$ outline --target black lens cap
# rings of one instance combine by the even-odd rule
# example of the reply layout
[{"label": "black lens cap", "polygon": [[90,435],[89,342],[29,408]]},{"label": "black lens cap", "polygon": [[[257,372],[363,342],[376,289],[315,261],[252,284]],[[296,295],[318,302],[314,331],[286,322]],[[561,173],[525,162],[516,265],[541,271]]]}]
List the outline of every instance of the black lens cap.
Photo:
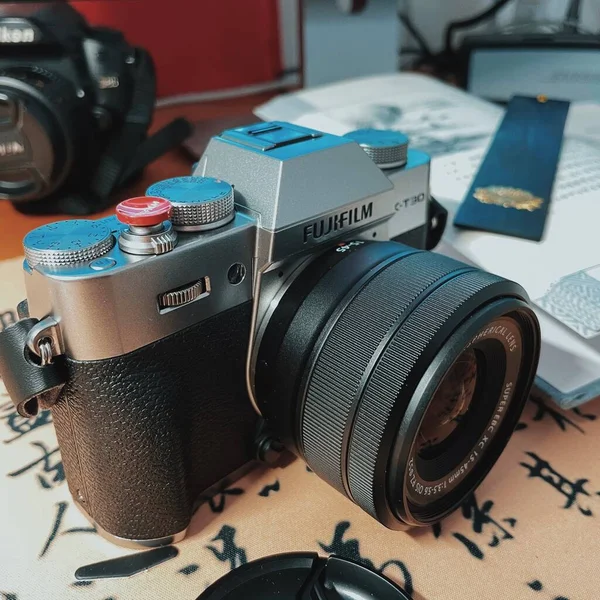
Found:
[{"label": "black lens cap", "polygon": [[255,561],[234,570],[209,587],[197,600],[246,600],[250,599],[263,600],[275,599],[280,600],[411,600],[407,593],[382,575],[352,561],[338,557],[323,558],[315,553],[293,553],[277,555]]}]

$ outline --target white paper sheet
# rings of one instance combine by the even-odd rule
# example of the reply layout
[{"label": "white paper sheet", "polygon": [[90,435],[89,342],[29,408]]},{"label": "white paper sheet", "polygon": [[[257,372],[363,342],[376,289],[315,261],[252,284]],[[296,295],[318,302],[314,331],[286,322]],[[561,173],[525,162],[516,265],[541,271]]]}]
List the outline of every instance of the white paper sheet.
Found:
[{"label": "white paper sheet", "polygon": [[[394,74],[360,79],[281,96],[257,108],[254,112],[264,120],[284,120],[338,134],[362,127],[400,129],[411,137],[411,146],[428,152],[432,157],[431,189],[433,194],[451,213],[449,223],[467,191],[504,112],[501,108],[425,76],[412,74]],[[533,299],[551,311],[553,303],[544,300],[559,280],[577,275],[600,280],[600,104],[571,105],[553,198],[543,241],[538,243],[495,234],[461,230],[449,224],[441,250],[458,256],[483,268],[521,283]],[[543,337],[542,357],[539,370],[540,384],[564,406],[573,406],[600,394],[600,348],[594,335],[583,336],[577,324],[555,309],[555,317],[538,307]],[[585,311],[592,315],[595,304],[590,304],[595,295],[583,299]],[[589,317],[587,325],[597,327],[595,318]]]}]

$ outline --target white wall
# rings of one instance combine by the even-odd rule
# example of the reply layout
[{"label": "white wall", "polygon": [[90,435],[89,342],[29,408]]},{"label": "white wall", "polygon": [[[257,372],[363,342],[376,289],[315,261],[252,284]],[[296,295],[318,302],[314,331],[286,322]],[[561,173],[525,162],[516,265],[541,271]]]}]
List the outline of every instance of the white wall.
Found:
[{"label": "white wall", "polygon": [[[469,17],[491,6],[495,0],[402,0],[408,4],[409,13],[415,24],[422,33],[434,51],[440,51],[443,47],[444,30],[448,22]],[[538,20],[560,20],[564,17],[570,0],[514,0],[506,5],[497,15],[495,22],[501,26],[509,24],[515,21],[530,20],[532,15]],[[580,23],[586,28],[595,31],[600,31],[600,0],[582,0],[581,15]],[[494,22],[490,22],[468,32],[482,31],[490,26],[494,26]],[[457,35],[456,40],[459,41],[461,36]]]},{"label": "white wall", "polygon": [[338,10],[334,0],[304,0],[304,47],[305,83],[307,87],[370,74],[393,72],[397,70],[399,42],[399,25],[397,17],[397,0],[370,0],[364,12],[354,15],[345,15]]}]

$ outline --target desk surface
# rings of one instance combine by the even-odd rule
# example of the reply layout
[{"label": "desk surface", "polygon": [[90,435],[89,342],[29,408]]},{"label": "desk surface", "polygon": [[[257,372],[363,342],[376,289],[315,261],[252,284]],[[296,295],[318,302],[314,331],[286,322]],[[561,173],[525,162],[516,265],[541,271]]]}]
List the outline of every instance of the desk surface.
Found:
[{"label": "desk surface", "polygon": [[[157,110],[152,130],[158,129],[176,117],[185,116],[193,122],[226,118],[241,114],[250,113],[253,107],[265,101],[274,94],[270,93],[260,95],[195,104],[167,107]],[[28,231],[45,223],[56,221],[65,217],[60,215],[42,216],[29,216],[18,213],[9,202],[0,201],[0,260],[22,255],[22,240]],[[120,194],[116,201],[131,195],[143,194],[149,185],[161,179],[189,174],[192,158],[184,150],[175,150],[166,154],[147,168],[142,178],[134,185]],[[93,218],[111,215],[115,208],[111,207]]]},{"label": "desk surface", "polygon": [[[258,470],[221,491],[194,515],[187,538],[178,546],[180,556],[132,578],[83,582],[74,580],[74,571],[83,565],[130,553],[103,540],[76,509],[67,488],[66,477],[48,411],[28,420],[19,417],[0,383],[0,599],[123,600],[127,598],[176,598],[194,600],[209,585],[232,568],[273,553],[300,551],[338,554],[372,566],[427,600],[493,600],[501,597],[519,600],[590,600],[600,598],[598,563],[600,546],[600,399],[567,413],[537,398],[531,401],[510,444],[485,482],[443,523],[406,534],[387,530],[317,477],[299,459],[285,469]],[[25,295],[21,259],[1,260],[21,253],[21,238],[29,229],[56,217],[34,218],[21,216],[7,203],[0,203],[0,330],[17,317],[11,310]],[[221,118],[246,112],[264,97],[159,110],[156,127],[183,113],[193,120]],[[130,193],[143,192],[152,181],[189,172],[191,161],[184,153],[172,152],[151,166]],[[142,426],[131,435],[145,435]]]}]

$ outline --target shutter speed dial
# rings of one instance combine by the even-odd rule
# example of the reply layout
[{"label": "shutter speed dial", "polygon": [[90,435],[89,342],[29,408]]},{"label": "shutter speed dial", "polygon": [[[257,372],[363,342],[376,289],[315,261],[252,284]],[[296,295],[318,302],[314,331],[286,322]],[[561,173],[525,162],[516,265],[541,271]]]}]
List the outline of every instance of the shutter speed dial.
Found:
[{"label": "shutter speed dial", "polygon": [[210,230],[226,225],[235,217],[233,187],[227,182],[210,177],[187,176],[168,179],[157,183],[148,188],[147,195],[166,199],[172,204],[171,220],[176,230],[189,232]]},{"label": "shutter speed dial", "polygon": [[402,167],[406,165],[408,158],[408,147],[409,141],[408,137],[400,132],[392,130],[366,129],[360,129],[347,133],[345,136],[357,142],[376,164],[382,169]]},{"label": "shutter speed dial", "polygon": [[113,248],[115,241],[108,226],[99,221],[79,220],[68,220],[44,225],[33,230],[26,235],[23,242],[26,261],[32,269],[37,265],[54,266],[65,266],[92,261],[104,255]]}]

